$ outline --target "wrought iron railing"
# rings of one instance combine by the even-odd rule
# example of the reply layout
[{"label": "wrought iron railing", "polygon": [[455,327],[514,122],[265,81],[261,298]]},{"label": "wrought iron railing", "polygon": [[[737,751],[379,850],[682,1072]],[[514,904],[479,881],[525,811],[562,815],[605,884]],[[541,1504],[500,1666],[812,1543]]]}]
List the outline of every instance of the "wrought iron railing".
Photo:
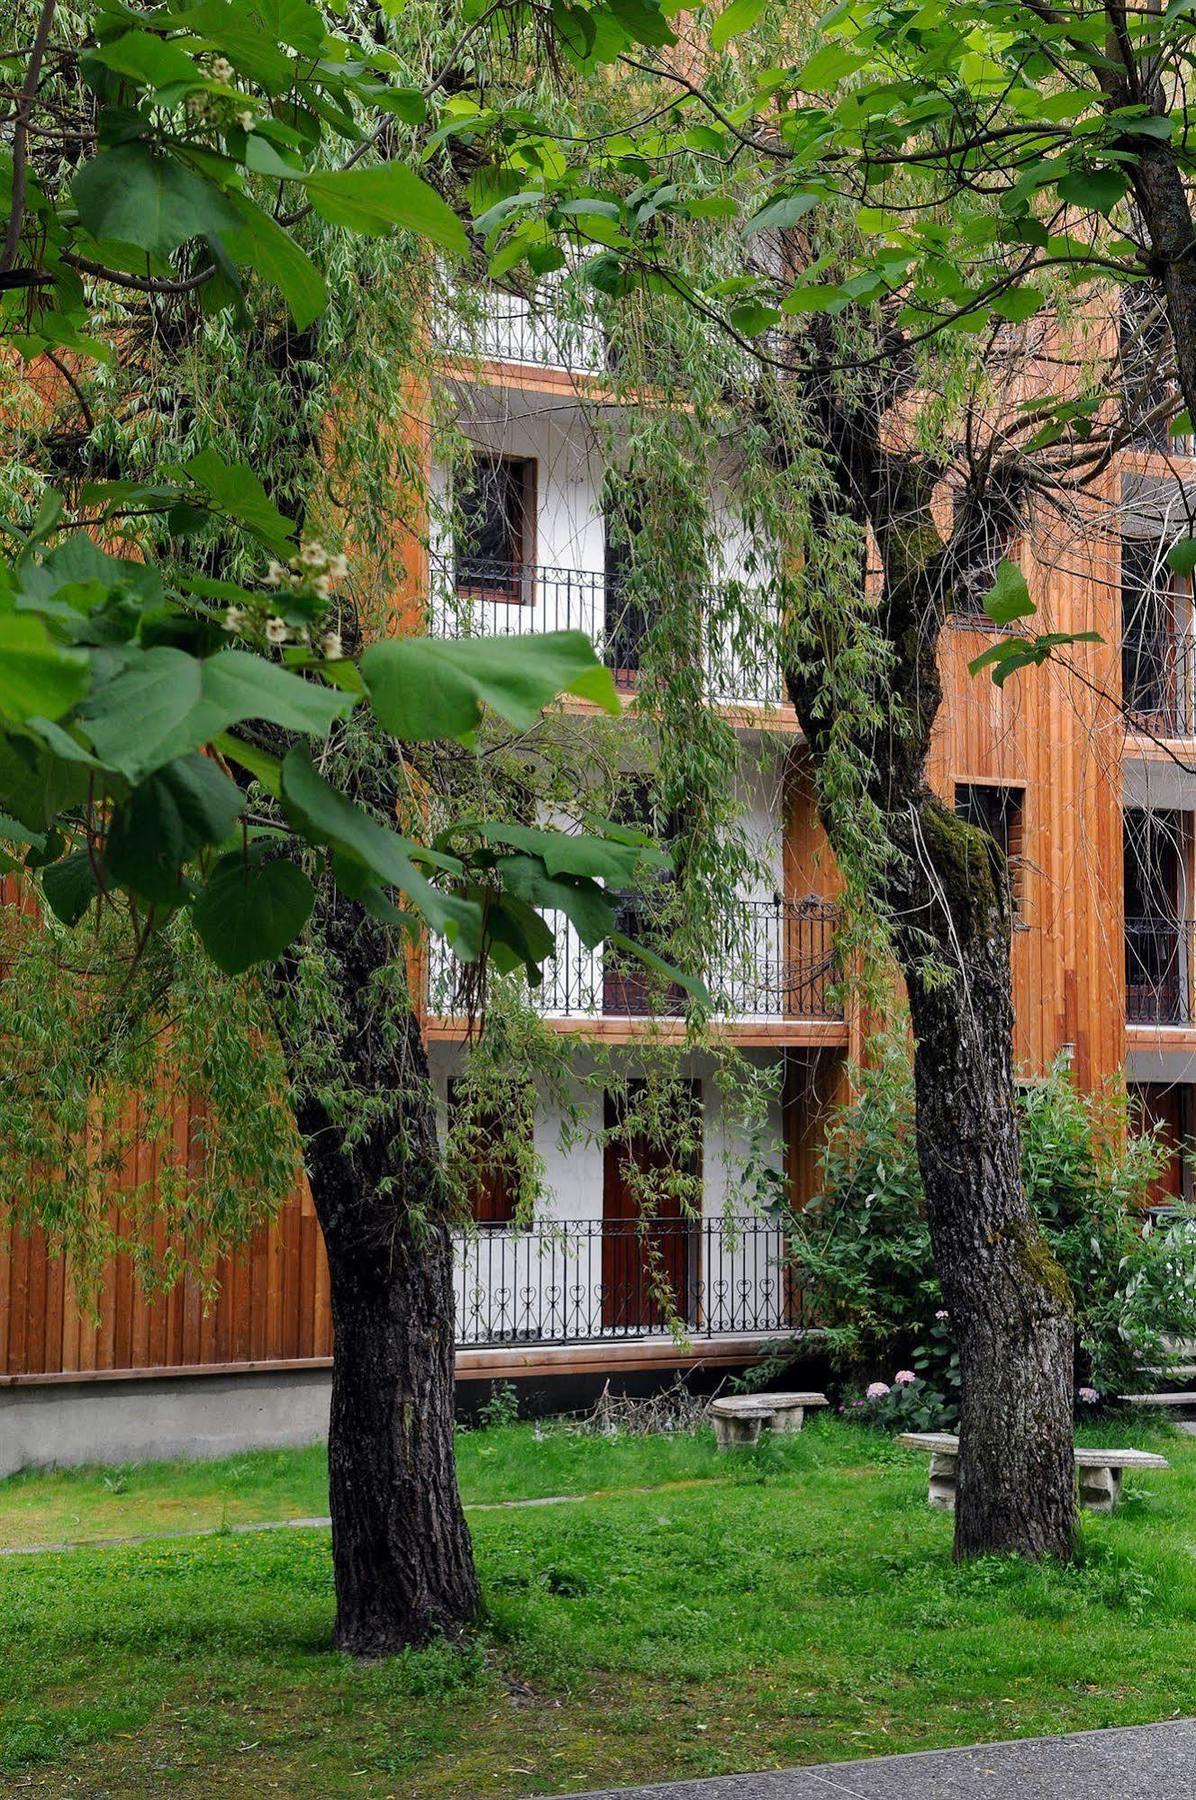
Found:
[{"label": "wrought iron railing", "polygon": [[1125,636],[1122,643],[1122,702],[1131,728],[1162,738],[1191,736],[1196,728],[1194,705],[1194,648],[1196,641],[1188,632],[1177,629]]},{"label": "wrought iron railing", "polygon": [[[802,900],[742,900],[734,908],[704,969],[699,971],[708,986],[714,1015],[724,1021],[743,1023],[795,1020],[824,1021],[843,1017],[836,990],[840,973],[834,941],[837,912],[832,902],[811,898]],[[683,990],[650,971],[629,954],[606,945],[586,947],[565,914],[546,912],[544,918],[556,935],[557,953],[545,963],[542,985],[530,993],[537,1010],[550,1019],[677,1017],[686,1010]],[[455,1017],[463,1011],[459,990],[460,966],[440,939],[431,940],[428,947],[428,1007],[434,1017]],[[627,936],[660,950],[658,922],[646,907],[630,901],[622,904],[620,923]]]},{"label": "wrought iron railing", "polygon": [[[651,625],[651,612],[623,585],[599,572],[458,556],[432,559],[429,629],[435,636],[528,635],[573,628],[587,633],[621,689],[635,690]],[[776,642],[762,595],[758,622],[752,615],[748,595],[734,596],[729,585],[707,608],[708,623],[703,654],[707,698],[719,704],[778,705],[786,700]]]},{"label": "wrought iron railing", "polygon": [[457,1240],[455,1255],[456,1342],[461,1346],[518,1343],[566,1344],[682,1333],[693,1339],[748,1332],[763,1335],[789,1331],[803,1324],[801,1300],[789,1274],[784,1224],[755,1216],[733,1221],[720,1216],[692,1220],[581,1220],[530,1226],[481,1227]]},{"label": "wrought iron railing", "polygon": [[1126,1017],[1129,1024],[1192,1026],[1196,1019],[1193,1002],[1193,951],[1196,944],[1196,923],[1190,920],[1147,918],[1126,919]]},{"label": "wrought iron railing", "polygon": [[597,375],[610,369],[608,341],[589,298],[571,275],[563,273],[542,279],[533,294],[525,297],[487,285],[465,295],[444,277],[433,313],[432,339],[440,352],[473,359]]}]

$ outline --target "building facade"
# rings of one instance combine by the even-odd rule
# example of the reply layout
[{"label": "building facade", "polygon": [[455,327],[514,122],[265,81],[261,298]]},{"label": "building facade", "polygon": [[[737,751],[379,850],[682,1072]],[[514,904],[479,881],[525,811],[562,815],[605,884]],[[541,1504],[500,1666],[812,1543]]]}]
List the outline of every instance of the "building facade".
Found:
[{"label": "building facade", "polygon": [[[967,669],[995,631],[980,609],[960,612],[943,636],[944,694],[931,775],[944,800],[993,834],[1010,856],[1015,893],[1014,977],[1017,1063],[1030,1080],[1063,1053],[1086,1086],[1123,1076],[1176,1146],[1158,1198],[1187,1197],[1180,1141],[1188,1129],[1196,1074],[1195,711],[1191,587],[1169,571],[1179,440],[1123,451],[1079,517],[1037,519],[1001,549],[1025,569],[1043,629],[1099,636],[1001,687]],[[598,1057],[618,1045],[633,1072],[638,1045],[682,1039],[681,1000],[607,948],[586,949],[566,919],[553,920],[558,947],[534,1002],[548,1028],[567,1039],[580,1123],[567,1147],[551,1106],[529,1120],[552,1200],[533,1221],[518,1218],[500,1166],[478,1168],[474,1225],[457,1247],[459,1369],[464,1380],[741,1365],[802,1325],[801,1301],[785,1275],[779,1214],[742,1202],[738,1185],[750,1153],[711,1054],[695,1052],[683,1065],[697,1123],[700,1217],[666,1206],[646,1224],[637,1214],[634,1172],[651,1166],[652,1146],[612,1134],[614,1099],[595,1077]],[[603,511],[604,469],[593,413],[632,403],[609,392],[608,350],[597,322],[551,287],[537,304],[499,294],[443,329],[437,351],[470,452],[465,479],[430,465],[430,529],[409,560],[406,611],[427,595],[426,628],[443,635],[585,630],[633,709],[648,620],[627,592],[625,552]],[[120,1258],[109,1271],[98,1321],[78,1312],[67,1272],[39,1237],[12,1237],[0,1259],[0,1470],[37,1458],[53,1394],[120,1394],[117,1448],[137,1449],[134,1391],[182,1418],[181,1397],[218,1376],[249,1442],[310,1435],[331,1350],[326,1269],[309,1197],[299,1192],[246,1256],[226,1260],[211,1310],[189,1282],[150,1305]],[[826,1109],[843,1096],[865,1026],[837,984],[834,867],[816,818],[809,767],[773,651],[713,628],[705,644],[705,697],[752,746],[742,808],[759,875],[741,896],[727,944],[711,944],[704,974],[712,997],[714,1035],[775,1076],[768,1152],[776,1194],[797,1206],[814,1190]],[[431,1070],[447,1118],[467,1036],[449,959],[433,945],[421,962],[421,1002]],[[743,530],[731,490],[711,500],[724,525],[719,580],[748,582]],[[156,1447],[186,1443],[187,1430],[157,1426]]]}]

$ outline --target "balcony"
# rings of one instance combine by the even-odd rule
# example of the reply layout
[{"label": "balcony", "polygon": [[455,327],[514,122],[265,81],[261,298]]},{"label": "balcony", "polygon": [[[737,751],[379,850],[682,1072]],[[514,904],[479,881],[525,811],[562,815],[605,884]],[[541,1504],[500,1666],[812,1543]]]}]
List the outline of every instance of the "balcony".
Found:
[{"label": "balcony", "polygon": [[[719,950],[703,972],[716,1020],[743,1025],[766,1025],[797,1021],[838,1021],[844,1015],[833,994],[840,973],[834,945],[837,910],[829,901],[743,900]],[[547,912],[543,916],[557,937],[556,955],[545,964],[542,986],[529,992],[532,1003],[544,1018],[568,1021],[683,1017],[686,998],[682,990],[648,973],[638,961],[608,946],[586,947],[564,914]],[[455,1018],[463,1012],[458,986],[460,966],[440,939],[429,942],[428,1010],[433,1017]],[[652,920],[632,904],[622,908],[621,926],[632,937],[652,944]]]},{"label": "balcony", "polygon": [[[429,629],[433,636],[526,635],[569,629],[585,631],[623,691],[635,691],[652,620],[645,608],[601,572],[519,563],[432,559]],[[787,701],[775,639],[765,617],[757,626],[743,607],[730,604],[733,594],[729,584],[708,610],[713,621],[704,651],[706,697],[712,704],[775,707]]]},{"label": "balcony", "polygon": [[444,355],[482,361],[598,376],[611,368],[607,341],[589,296],[574,277],[564,271],[543,279],[531,296],[523,297],[480,282],[476,290],[465,297],[442,273],[441,291],[433,310],[432,343]]},{"label": "balcony", "polygon": [[459,1347],[533,1343],[558,1345],[669,1336],[676,1325],[687,1337],[705,1339],[738,1334],[772,1335],[792,1331],[803,1323],[801,1303],[788,1275],[784,1225],[756,1216],[734,1220],[718,1217],[697,1219],[595,1220],[484,1228],[457,1240],[455,1255],[456,1342]]},{"label": "balcony", "polygon": [[1122,687],[1123,705],[1130,730],[1158,738],[1185,738],[1196,734],[1196,710],[1194,706],[1194,638],[1185,630],[1163,630],[1127,635],[1122,642]]},{"label": "balcony", "polygon": [[1191,1027],[1196,1021],[1193,990],[1193,948],[1196,941],[1196,921],[1160,918],[1126,918],[1126,1018],[1129,1025]]}]

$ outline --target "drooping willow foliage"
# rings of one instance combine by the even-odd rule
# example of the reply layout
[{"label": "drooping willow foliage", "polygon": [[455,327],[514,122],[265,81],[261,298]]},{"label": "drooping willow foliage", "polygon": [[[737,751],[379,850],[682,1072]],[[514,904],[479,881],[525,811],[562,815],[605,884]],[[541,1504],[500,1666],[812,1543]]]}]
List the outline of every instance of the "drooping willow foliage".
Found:
[{"label": "drooping willow foliage", "polygon": [[[730,657],[812,673],[832,728],[818,777],[844,883],[843,965],[867,971],[884,937],[871,900],[889,848],[868,788],[867,730],[901,704],[889,687],[861,527],[830,494],[815,388],[782,375],[793,336],[759,358],[720,332],[665,279],[631,294],[582,288],[565,274],[563,306],[578,324],[595,308],[608,342],[607,369],[566,400],[591,444],[608,511],[632,542],[626,596],[647,618],[634,712],[613,726],[559,712],[516,742],[491,734],[476,753],[431,754],[407,770],[408,802],[443,827],[462,817],[570,820],[583,808],[613,817],[633,773],[650,777],[655,823],[669,819],[673,874],[650,893],[653,944],[684,969],[753,955],[736,899],[774,887],[775,850],[750,832],[745,800],[754,779],[777,781],[786,749],[765,713],[749,732],[707,702],[712,641]],[[93,327],[117,352],[46,413],[44,397],[22,393],[0,493],[17,518],[35,504],[40,483],[143,476],[209,445],[253,467],[280,508],[351,562],[341,629],[349,646],[411,604],[415,546],[452,528],[453,473],[466,471],[482,415],[428,353],[437,313],[451,318],[453,341],[478,339],[489,302],[473,272],[447,282],[409,240],[345,240],[312,218],[298,227],[328,279],[329,310],[298,335],[272,291],[251,289],[248,311],[210,310],[201,291],[165,302],[105,294]],[[63,1171],[41,1209],[76,1255],[94,1267],[112,1240],[106,1204],[119,1153],[95,1163],[89,1119],[133,1116],[147,1157],[172,1138],[172,1106],[131,1099],[154,1084],[145,1046],[169,1040],[172,1091],[196,1095],[212,1149],[157,1189],[168,1238],[198,1264],[246,1234],[286,1193],[294,1168],[282,1066],[261,981],[199,988],[196,960],[178,928],[122,973],[122,943],[92,942],[85,979],[64,962],[75,942],[21,930],[10,946],[9,989],[25,998],[7,1017],[29,1053],[17,1069],[54,1068],[50,1110],[16,1074],[0,1110],[0,1202],[15,1203],[30,1155]],[[660,93],[625,66],[583,82],[542,54],[534,25],[465,31],[465,9],[421,0],[392,19],[362,7],[359,30],[384,36],[417,87],[460,39],[459,89],[512,114],[512,143],[519,145],[518,109],[553,122],[561,158],[612,157],[627,193],[662,159],[682,155],[700,205],[657,221],[668,264],[706,291],[719,271],[732,283],[788,251],[767,232],[747,247],[719,201],[765,184],[751,154],[729,163],[693,142],[671,147],[685,121],[643,125]],[[701,1004],[625,1049],[597,1048],[580,1058],[568,1036],[546,1028],[520,981],[492,980],[461,1066],[464,1092],[445,1173],[465,1199],[480,1121],[512,1085],[558,1111],[566,1139],[587,1133],[585,1094],[621,1088],[637,1129],[667,1147],[675,1136],[677,1085],[698,1055],[709,1060],[749,1148],[729,1187],[751,1204],[766,1201],[779,1062],[735,1053]],[[934,396],[911,410],[913,437],[949,473],[962,422],[993,398],[978,346],[960,339],[917,351],[902,392]],[[324,947],[312,936],[288,994],[323,1085],[345,1123],[395,1101],[355,1092],[337,1062]],[[799,341],[832,388],[865,392],[884,328],[864,305]],[[787,53],[815,22],[778,5],[768,8],[747,53],[721,58],[709,76],[712,98],[731,111],[751,94],[753,64]],[[199,539],[131,521],[131,541],[219,578],[257,573],[258,553],[235,535]],[[435,149],[428,165],[450,198],[481,197],[468,132]],[[516,1107],[511,1140],[527,1208],[542,1193],[544,1173]],[[399,953],[378,979],[379,1010],[411,1004],[407,958]],[[366,767],[394,749],[349,730],[334,753]],[[98,1049],[88,1018],[129,1017]],[[540,272],[559,268],[561,255],[546,229]],[[447,492],[428,485],[429,456],[449,475]],[[541,167],[547,151],[528,136],[527,168]],[[503,426],[502,403],[494,389],[484,422]]]}]

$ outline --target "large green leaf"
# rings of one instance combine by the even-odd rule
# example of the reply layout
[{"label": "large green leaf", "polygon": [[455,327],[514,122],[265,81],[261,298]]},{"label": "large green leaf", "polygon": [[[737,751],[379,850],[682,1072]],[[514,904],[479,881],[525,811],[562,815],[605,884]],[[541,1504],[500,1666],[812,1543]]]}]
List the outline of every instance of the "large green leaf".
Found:
[{"label": "large green leaf", "polygon": [[43,620],[30,613],[0,612],[0,717],[17,724],[35,716],[57,720],[84,696],[90,682],[90,664],[86,652],[59,644],[50,635]]},{"label": "large green leaf", "polygon": [[191,457],[183,467],[185,472],[207,495],[216,511],[244,526],[267,545],[281,552],[286,552],[293,526],[270,500],[261,482],[250,466],[244,462],[227,463],[214,449],[208,448]]},{"label": "large green leaf", "polygon": [[327,292],[323,279],[315,265],[290,234],[277,224],[271,216],[246,198],[238,196],[234,202],[242,220],[239,229],[223,233],[223,242],[234,264],[251,266],[265,281],[279,287],[298,331],[304,331],[323,311],[327,301]]},{"label": "large green leaf", "polygon": [[85,69],[91,63],[100,64],[117,74],[130,77],[141,85],[155,89],[178,84],[195,86],[203,83],[206,78],[196,62],[178,44],[149,32],[133,29],[103,43],[88,51],[82,60]]},{"label": "large green leaf", "polygon": [[[125,669],[91,695],[83,709],[83,720],[97,754],[107,766],[118,771],[133,783],[179,752],[163,747],[199,704],[202,692],[200,661],[170,646],[158,646],[138,653]],[[203,737],[183,745],[182,749],[196,749]]]},{"label": "large green leaf", "polygon": [[999,562],[994,583],[983,603],[986,614],[997,625],[1007,625],[1020,618],[1032,615],[1036,609],[1030,596],[1027,581],[1019,566],[1003,557]]},{"label": "large green leaf", "polygon": [[71,928],[78,923],[100,890],[91,853],[84,849],[75,851],[60,860],[41,869],[39,877],[46,901],[57,918]]},{"label": "large green leaf", "polygon": [[170,762],[140,783],[114,815],[105,850],[105,860],[112,879],[146,899],[165,904],[176,903],[185,897],[179,869],[203,848],[224,842],[244,807],[244,795],[210,758],[193,753]]},{"label": "large green leaf", "polygon": [[467,741],[480,722],[484,706],[490,706],[515,729],[528,730],[551,701],[563,692],[578,695],[615,714],[621,709],[610,671],[598,660],[588,636],[580,632],[557,632],[528,637],[477,638],[452,641],[413,638],[389,640],[369,646],[361,660],[362,675],[380,721],[399,739],[425,742],[446,736]]},{"label": "large green leaf", "polygon": [[199,937],[217,966],[230,975],[237,975],[256,963],[276,959],[301,932],[311,913],[315,898],[311,881],[296,865],[282,858],[266,862],[234,852],[219,858],[203,890],[192,906],[192,919]]},{"label": "large green leaf", "polygon": [[366,235],[382,235],[398,225],[462,256],[468,252],[468,237],[459,218],[429,184],[402,163],[392,162],[367,169],[354,169],[308,176],[305,184],[315,210],[329,222]]},{"label": "large green leaf", "polygon": [[72,182],[72,194],[84,227],[95,237],[138,246],[151,254],[165,256],[193,238],[235,230],[241,222],[232,204],[216,186],[185,167],[175,156],[135,142],[104,151],[83,166]]},{"label": "large green leaf", "polygon": [[630,886],[647,861],[662,866],[667,859],[651,849],[592,835],[581,835],[506,824],[484,824],[480,829],[482,837],[493,843],[504,844],[538,858],[549,876],[561,874],[604,881],[617,888]]},{"label": "large green leaf", "polygon": [[451,895],[441,894],[417,869],[412,859],[413,844],[376,820],[346,796],[334,789],[315,769],[307,745],[294,746],[283,761],[282,794],[284,807],[293,824],[311,840],[348,854],[388,886],[405,893],[435,931],[476,923],[477,909]]},{"label": "large green leaf", "polygon": [[710,34],[712,48],[719,51],[734,37],[739,35],[753,26],[763,10],[765,0],[730,0],[716,18]]}]

